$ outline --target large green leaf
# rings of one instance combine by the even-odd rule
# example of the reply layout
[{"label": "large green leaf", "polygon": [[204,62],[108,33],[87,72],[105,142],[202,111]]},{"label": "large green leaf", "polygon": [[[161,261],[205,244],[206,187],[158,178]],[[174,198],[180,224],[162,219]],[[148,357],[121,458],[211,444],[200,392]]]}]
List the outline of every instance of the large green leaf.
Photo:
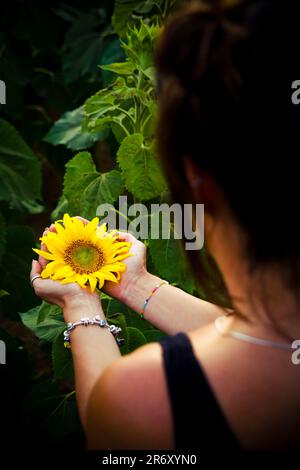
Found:
[{"label": "large green leaf", "polygon": [[72,150],[76,150],[89,149],[97,140],[103,140],[107,138],[108,132],[103,131],[101,132],[91,134],[82,130],[83,112],[83,105],[75,110],[66,112],[62,116],[49,131],[44,140],[54,145],[58,145],[61,144]]},{"label": "large green leaf", "polygon": [[126,187],[137,199],[144,201],[154,198],[161,194],[165,189],[165,183],[161,172],[155,157],[152,145],[147,146],[144,142],[142,134],[133,134],[124,139],[118,151],[117,157],[121,168]]},{"label": "large green leaf", "polygon": [[193,293],[195,289],[195,284],[194,280],[184,256],[183,249],[180,244],[179,240],[174,239],[173,227],[171,225],[170,230],[170,239],[149,239],[147,242],[150,254],[156,273],[163,278],[177,285],[187,291]]},{"label": "large green leaf", "polygon": [[46,320],[46,319],[50,317],[59,319],[60,320],[62,316],[62,309],[58,306],[54,304],[47,303],[46,301],[43,301],[39,308],[39,310],[37,320],[37,324],[42,322]]},{"label": "large green leaf", "polygon": [[127,29],[132,20],[132,15],[135,8],[145,2],[133,0],[115,0],[115,7],[114,12],[112,18],[112,22],[114,29],[119,36],[124,37],[126,34]]},{"label": "large green leaf", "polygon": [[98,206],[103,203],[114,203],[124,188],[120,172],[116,170],[101,174],[96,169],[91,156],[88,152],[81,152],[68,162],[66,166],[66,171],[64,181],[64,190],[63,194],[68,202],[68,210],[71,216],[80,214],[84,217],[89,218],[94,217]]},{"label": "large green leaf", "polygon": [[100,8],[88,10],[86,14],[81,14],[68,31],[66,35],[62,50],[63,55],[62,60],[62,69],[64,80],[68,84],[76,80],[85,75],[91,75],[97,73],[97,66],[100,62],[103,49],[103,37],[99,31],[99,27],[104,26],[105,18],[104,11]]},{"label": "large green leaf", "polygon": [[66,328],[65,324],[62,317],[60,318],[47,317],[42,323],[38,323],[38,319],[40,308],[39,306],[31,309],[26,312],[20,314],[21,319],[24,324],[31,330],[32,330],[39,339],[47,341],[54,341],[56,337],[60,335]]},{"label": "large green leaf", "polygon": [[128,352],[131,352],[139,347],[144,346],[147,342],[147,341],[143,333],[136,328],[132,327],[128,327],[127,329],[128,339]]},{"label": "large green leaf", "polygon": [[11,208],[25,209],[35,213],[39,207],[35,205],[34,201],[41,198],[41,174],[40,163],[32,151],[18,133],[14,127],[4,120],[0,119],[0,199],[8,203]]},{"label": "large green leaf", "polygon": [[98,206],[103,203],[114,203],[123,189],[123,183],[120,172],[116,170],[101,174],[96,169],[91,156],[88,152],[81,152],[67,163],[64,181],[64,190],[58,206],[55,212],[55,218],[60,217],[63,213],[67,211],[72,215],[80,215],[87,218],[95,217]]}]

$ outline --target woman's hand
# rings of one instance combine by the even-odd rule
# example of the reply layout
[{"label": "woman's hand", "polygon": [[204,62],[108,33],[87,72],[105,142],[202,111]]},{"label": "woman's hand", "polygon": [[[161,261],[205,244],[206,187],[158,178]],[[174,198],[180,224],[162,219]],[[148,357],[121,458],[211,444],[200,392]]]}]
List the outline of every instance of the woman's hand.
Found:
[{"label": "woman's hand", "polygon": [[118,284],[111,282],[106,282],[102,290],[109,295],[125,303],[126,303],[128,293],[133,285],[134,285],[143,278],[147,277],[148,273],[146,267],[146,248],[145,244],[135,238],[132,234],[123,232],[118,232],[118,240],[132,243],[129,252],[133,255],[123,260],[123,261],[126,266],[126,270],[121,275],[121,279]]},{"label": "woman's hand", "polygon": [[[136,285],[137,281],[142,282],[151,275],[147,272],[146,263],[146,248],[145,244],[135,238],[132,234],[124,232],[118,232],[118,240],[129,242],[131,243],[130,252],[133,256],[126,258],[123,262],[126,266],[126,270],[121,273],[121,279],[119,283],[115,283],[107,281],[104,285],[102,290],[107,294],[127,304],[128,297],[132,287]],[[84,223],[88,223],[88,220],[78,216]],[[52,229],[51,225],[50,229]]]}]

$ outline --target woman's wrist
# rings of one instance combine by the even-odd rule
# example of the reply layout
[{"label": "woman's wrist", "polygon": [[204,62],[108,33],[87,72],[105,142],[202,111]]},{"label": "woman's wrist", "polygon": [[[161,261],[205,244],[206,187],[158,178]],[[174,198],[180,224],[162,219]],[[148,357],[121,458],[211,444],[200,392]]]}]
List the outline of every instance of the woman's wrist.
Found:
[{"label": "woman's wrist", "polygon": [[63,308],[64,318],[66,322],[75,322],[80,320],[81,318],[86,317],[92,318],[97,315],[100,315],[101,318],[106,319],[104,314],[99,296],[96,294],[82,293],[70,296],[69,296],[64,299],[64,306]]},{"label": "woman's wrist", "polygon": [[145,301],[151,291],[161,280],[160,278],[146,271],[130,281],[124,290],[123,289],[122,297],[120,300],[133,310],[139,313],[141,312]]}]

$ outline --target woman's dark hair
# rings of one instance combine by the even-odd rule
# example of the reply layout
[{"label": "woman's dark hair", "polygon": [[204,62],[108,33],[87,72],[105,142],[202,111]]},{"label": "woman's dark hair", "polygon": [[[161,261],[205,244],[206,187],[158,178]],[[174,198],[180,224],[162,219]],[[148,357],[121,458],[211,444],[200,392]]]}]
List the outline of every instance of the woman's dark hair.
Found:
[{"label": "woman's dark hair", "polygon": [[[204,175],[209,174],[218,184],[225,195],[227,202],[247,238],[247,255],[253,269],[266,266],[278,267],[289,288],[299,288],[300,274],[300,260],[298,210],[300,179],[298,171],[300,132],[300,107],[292,103],[292,83],[300,77],[300,53],[299,2],[249,1],[189,1],[173,15],[165,26],[156,48],[156,63],[158,79],[159,119],[157,131],[159,152],[174,202],[194,202],[184,172],[184,157],[189,155]],[[191,260],[195,269],[199,272],[199,262],[193,251]]]}]

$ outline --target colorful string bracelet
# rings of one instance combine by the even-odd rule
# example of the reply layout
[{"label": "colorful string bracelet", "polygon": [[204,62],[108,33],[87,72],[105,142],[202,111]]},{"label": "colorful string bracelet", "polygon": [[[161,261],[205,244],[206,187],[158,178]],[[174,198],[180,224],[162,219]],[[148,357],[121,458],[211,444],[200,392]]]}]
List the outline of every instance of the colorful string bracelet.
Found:
[{"label": "colorful string bracelet", "polygon": [[149,302],[149,301],[151,298],[160,287],[165,284],[169,284],[168,281],[163,280],[151,290],[150,294],[146,299],[143,305],[143,307],[140,313],[140,316],[143,320],[144,318],[144,314]]}]

